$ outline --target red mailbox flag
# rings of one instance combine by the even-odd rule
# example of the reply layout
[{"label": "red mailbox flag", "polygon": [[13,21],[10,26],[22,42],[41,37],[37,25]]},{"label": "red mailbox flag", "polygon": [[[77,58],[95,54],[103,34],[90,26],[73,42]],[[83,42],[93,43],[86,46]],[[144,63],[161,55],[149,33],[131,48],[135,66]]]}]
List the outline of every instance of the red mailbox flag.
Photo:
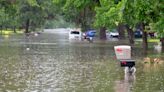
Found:
[{"label": "red mailbox flag", "polygon": [[117,48],[116,51],[121,53],[122,51],[122,49],[121,48]]},{"label": "red mailbox flag", "polygon": [[120,62],[124,65],[126,65],[128,63],[125,61]]}]

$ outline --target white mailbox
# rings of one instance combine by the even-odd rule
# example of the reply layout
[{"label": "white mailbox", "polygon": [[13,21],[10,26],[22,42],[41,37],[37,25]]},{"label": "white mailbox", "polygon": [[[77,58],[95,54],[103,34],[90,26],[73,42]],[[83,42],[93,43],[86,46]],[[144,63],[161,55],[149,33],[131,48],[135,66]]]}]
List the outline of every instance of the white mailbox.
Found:
[{"label": "white mailbox", "polygon": [[114,50],[115,50],[116,57],[118,60],[122,60],[131,59],[131,46],[125,45],[120,45],[118,46],[114,46]]}]

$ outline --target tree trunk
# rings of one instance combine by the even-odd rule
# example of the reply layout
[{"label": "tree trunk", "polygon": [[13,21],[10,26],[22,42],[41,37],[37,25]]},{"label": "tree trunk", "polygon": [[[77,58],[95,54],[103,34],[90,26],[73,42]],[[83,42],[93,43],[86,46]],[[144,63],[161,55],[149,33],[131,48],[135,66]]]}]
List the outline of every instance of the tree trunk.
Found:
[{"label": "tree trunk", "polygon": [[134,43],[134,33],[132,29],[127,25],[126,26],[126,27],[128,35],[129,42],[132,46]]},{"label": "tree trunk", "polygon": [[29,29],[30,21],[29,18],[26,22],[25,29],[25,33],[29,33]]},{"label": "tree trunk", "polygon": [[145,53],[148,49],[147,34],[147,32],[145,30],[144,32],[145,26],[142,22],[140,25],[140,27],[142,32],[142,36],[143,44],[142,42],[144,51]]},{"label": "tree trunk", "polygon": [[125,39],[125,36],[124,25],[120,23],[119,24],[117,28],[117,30],[119,34],[119,38],[121,39]]},{"label": "tree trunk", "polygon": [[81,22],[80,20],[82,30],[87,30],[86,25],[85,17],[86,9],[84,8],[80,14]]},{"label": "tree trunk", "polygon": [[92,23],[93,25],[92,20],[92,19],[94,15],[92,15],[91,11],[93,11],[89,8],[91,7],[86,7],[82,10],[84,11],[81,11],[80,16],[81,20],[80,24],[81,22],[81,28],[85,31],[89,29],[92,29],[91,26]]},{"label": "tree trunk", "polygon": [[0,26],[1,34],[2,36],[2,32],[3,28],[4,27]]},{"label": "tree trunk", "polygon": [[16,27],[14,25],[13,30],[15,34],[16,32]]},{"label": "tree trunk", "polygon": [[162,48],[162,53],[164,53],[164,38],[162,38],[160,39]]},{"label": "tree trunk", "polygon": [[142,36],[143,42],[143,46],[144,50],[148,50],[148,46],[147,37],[147,32],[145,31],[143,31],[143,38]]},{"label": "tree trunk", "polygon": [[100,30],[100,39],[102,40],[106,40],[106,28],[105,27],[101,27]]}]

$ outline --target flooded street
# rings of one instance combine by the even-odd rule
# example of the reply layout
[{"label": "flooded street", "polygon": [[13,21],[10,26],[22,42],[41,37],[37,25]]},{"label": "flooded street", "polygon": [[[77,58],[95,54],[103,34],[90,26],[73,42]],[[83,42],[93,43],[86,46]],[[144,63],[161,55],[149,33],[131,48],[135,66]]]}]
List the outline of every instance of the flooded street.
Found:
[{"label": "flooded street", "polygon": [[[135,75],[124,75],[123,68],[119,66],[119,61],[116,61],[113,46],[121,44],[127,44],[127,42],[111,41],[99,41],[97,40],[92,43],[85,41],[80,42],[76,41],[72,42],[68,40],[68,34],[65,30],[64,32],[58,31],[52,32],[50,29],[36,36],[27,37],[23,35],[13,35],[8,37],[0,36],[0,92],[164,92],[164,64],[152,64],[154,65],[147,64],[143,64],[143,58],[146,57],[142,53],[142,48],[138,46],[134,46],[132,52],[132,56],[136,61],[136,71]],[[148,55],[155,57],[164,58],[161,54],[151,49],[150,48]]]}]

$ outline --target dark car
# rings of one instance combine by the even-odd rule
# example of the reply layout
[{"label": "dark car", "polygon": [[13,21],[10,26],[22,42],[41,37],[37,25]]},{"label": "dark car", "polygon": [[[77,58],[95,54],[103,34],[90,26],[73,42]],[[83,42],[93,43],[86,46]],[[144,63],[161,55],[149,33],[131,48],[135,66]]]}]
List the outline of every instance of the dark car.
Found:
[{"label": "dark car", "polygon": [[156,36],[155,32],[148,32],[148,36],[150,36],[152,38],[156,37]]},{"label": "dark car", "polygon": [[142,38],[142,32],[140,31],[135,31],[134,34],[135,38]]}]

